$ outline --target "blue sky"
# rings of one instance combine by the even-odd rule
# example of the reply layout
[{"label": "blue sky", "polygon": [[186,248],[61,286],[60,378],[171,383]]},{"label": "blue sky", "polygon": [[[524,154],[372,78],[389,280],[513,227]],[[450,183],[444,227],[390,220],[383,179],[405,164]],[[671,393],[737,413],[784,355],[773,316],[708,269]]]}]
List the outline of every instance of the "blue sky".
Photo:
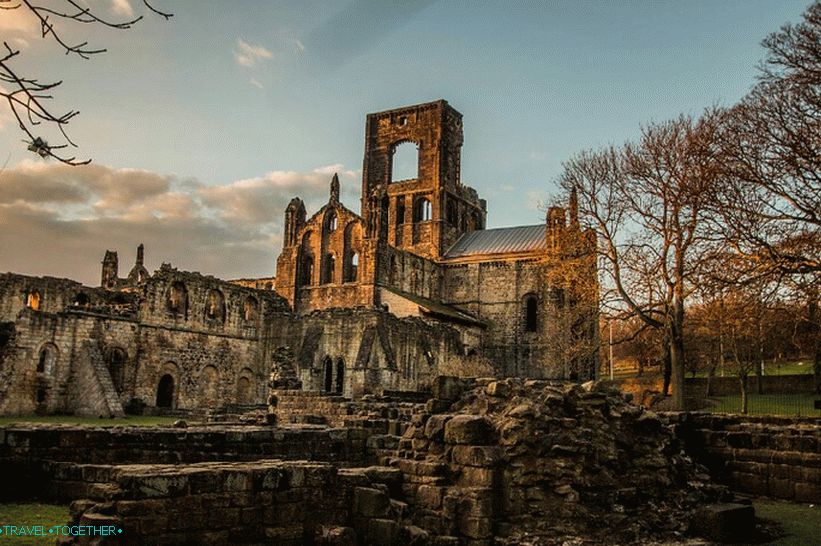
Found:
[{"label": "blue sky", "polygon": [[[124,270],[130,267],[135,245],[144,241],[149,270],[168,260],[180,267],[225,277],[272,275],[280,246],[282,209],[293,194],[302,194],[311,210],[327,198],[327,181],[334,170],[342,172],[343,201],[358,211],[365,113],[443,98],[464,115],[463,180],[488,200],[488,227],[538,223],[543,216],[537,204],[551,195],[563,161],[581,150],[635,138],[642,124],[737,101],[754,84],[761,39],[786,22],[799,20],[807,1],[454,2],[360,1],[243,2],[155,0],[156,6],[176,14],[169,22],[149,14],[129,32],[65,28],[67,35],[109,49],[87,61],[64,56],[51,41],[41,39],[23,15],[0,12],[0,36],[22,50],[13,67],[42,80],[63,80],[52,101],[55,111],[81,110],[69,128],[80,158],[93,157],[94,168],[78,171],[39,161],[26,151],[19,134],[0,105],[0,161],[7,165],[0,177],[0,258],[0,271],[69,276],[91,284],[99,281],[99,262],[105,249],[120,250]],[[94,0],[89,3],[112,18],[145,12],[136,0]]]}]

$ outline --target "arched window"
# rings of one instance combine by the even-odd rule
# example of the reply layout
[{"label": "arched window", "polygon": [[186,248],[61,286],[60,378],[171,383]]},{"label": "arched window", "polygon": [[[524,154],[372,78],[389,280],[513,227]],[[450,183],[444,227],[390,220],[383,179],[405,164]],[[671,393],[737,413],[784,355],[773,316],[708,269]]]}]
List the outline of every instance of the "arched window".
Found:
[{"label": "arched window", "polygon": [[326,357],[323,362],[323,366],[324,380],[323,388],[324,392],[331,392],[333,387],[333,365],[332,361],[330,357]]},{"label": "arched window", "polygon": [[347,274],[345,282],[354,282],[358,279],[358,274],[359,256],[357,252],[353,252],[350,256],[349,263],[347,269]]},{"label": "arched window", "polygon": [[418,146],[413,142],[406,141],[396,144],[393,148],[392,152],[391,173],[391,182],[396,182],[418,178],[418,164],[419,155]]},{"label": "arched window", "polygon": [[342,394],[344,389],[344,370],[345,372],[344,362],[340,357],[337,361],[335,383],[335,393]]},{"label": "arched window", "polygon": [[258,301],[252,296],[248,296],[245,301],[243,311],[243,317],[245,321],[250,322],[254,322],[257,320],[258,312]]},{"label": "arched window", "polygon": [[26,301],[26,307],[27,307],[33,310],[39,310],[41,303],[41,296],[38,290],[33,290],[27,294]]},{"label": "arched window", "polygon": [[57,349],[53,344],[48,343],[42,347],[38,355],[37,367],[36,369],[37,373],[41,373],[49,376],[53,375],[55,365],[57,358]]},{"label": "arched window", "polygon": [[209,290],[206,302],[205,316],[207,320],[214,321],[223,322],[225,318],[225,310],[224,295],[218,290],[213,289]]},{"label": "arched window", "polygon": [[535,295],[526,296],[525,303],[525,330],[528,332],[533,332],[537,331],[538,323],[538,301]]},{"label": "arched window", "polygon": [[72,304],[76,307],[85,307],[89,306],[90,302],[89,296],[83,292],[78,292],[75,297]]},{"label": "arched window", "polygon": [[322,281],[320,283],[324,284],[334,283],[335,267],[335,256],[330,253],[326,255]]},{"label": "arched window", "polygon": [[430,201],[426,198],[421,198],[416,201],[416,204],[414,210],[414,222],[423,222],[432,220],[432,206]]},{"label": "arched window", "polygon": [[188,294],[185,285],[180,281],[174,281],[169,289],[166,300],[166,307],[169,312],[175,315],[187,316],[188,302]]},{"label": "arched window", "polygon": [[301,266],[300,277],[300,286],[310,286],[312,282],[313,274],[313,258],[309,255],[303,257]]},{"label": "arched window", "polygon": [[325,220],[325,227],[328,232],[333,232],[337,230],[338,226],[338,218],[336,213],[334,210],[330,210],[326,215]]},{"label": "arched window", "polygon": [[446,206],[446,215],[448,223],[454,226],[456,226],[458,222],[458,214],[456,204],[454,200],[448,199]]},{"label": "arched window", "polygon": [[236,393],[236,402],[239,404],[250,404],[253,402],[252,397],[252,384],[249,376],[243,375],[237,380]]},{"label": "arched window", "polygon": [[107,361],[107,365],[113,385],[118,393],[122,391],[123,388],[125,367],[127,359],[127,354],[122,348],[114,347],[109,353]]},{"label": "arched window", "polygon": [[156,406],[164,408],[174,408],[175,391],[174,393],[175,385],[174,377],[169,374],[165,374],[160,379],[158,383],[156,397]]}]

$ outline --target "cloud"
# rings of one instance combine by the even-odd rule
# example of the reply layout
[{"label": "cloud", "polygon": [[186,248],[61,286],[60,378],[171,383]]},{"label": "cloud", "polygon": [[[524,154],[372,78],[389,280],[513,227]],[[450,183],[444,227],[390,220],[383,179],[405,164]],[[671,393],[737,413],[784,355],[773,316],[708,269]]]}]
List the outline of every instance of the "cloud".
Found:
[{"label": "cloud", "polygon": [[129,0],[111,0],[111,12],[116,15],[130,18],[134,16],[134,12]]},{"label": "cloud", "polygon": [[235,60],[240,66],[249,67],[254,67],[259,60],[271,59],[273,56],[272,52],[261,45],[252,45],[239,38],[234,53]]},{"label": "cloud", "polygon": [[310,214],[328,200],[330,172],[339,171],[344,202],[355,203],[358,195],[358,172],[344,169],[341,165],[325,166],[309,172],[277,171],[219,186],[205,186],[194,180],[135,169],[116,169],[102,165],[79,167],[32,162],[22,163],[0,174],[0,270],[39,275],[65,276],[90,284],[99,283],[99,262],[106,248],[120,251],[121,276],[127,274],[136,244],[145,243],[147,266],[151,269],[166,261],[181,269],[197,271],[225,278],[274,275],[275,261],[281,249],[282,220],[287,203],[296,195],[303,197]]},{"label": "cloud", "polygon": [[260,89],[262,89],[264,88],[263,84],[254,78],[250,78],[249,81],[250,84]]},{"label": "cloud", "polygon": [[7,36],[16,35],[18,38],[23,36],[34,37],[38,36],[40,28],[38,21],[31,11],[23,5],[15,9],[4,10],[0,11],[0,32],[8,42]]}]

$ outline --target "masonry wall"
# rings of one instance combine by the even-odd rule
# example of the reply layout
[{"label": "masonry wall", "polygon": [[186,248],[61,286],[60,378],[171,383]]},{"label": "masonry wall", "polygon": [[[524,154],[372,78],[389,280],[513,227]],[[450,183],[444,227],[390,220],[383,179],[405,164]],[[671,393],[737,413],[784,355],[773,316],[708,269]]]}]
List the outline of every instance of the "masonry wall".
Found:
[{"label": "masonry wall", "polygon": [[413,317],[398,318],[387,312],[371,309],[329,309],[308,314],[291,320],[289,327],[269,333],[273,345],[287,347],[292,354],[295,367],[303,389],[311,391],[325,391],[325,365],[330,362],[333,366],[331,391],[336,389],[337,367],[341,362],[344,370],[341,395],[357,398],[368,393],[380,393],[384,390],[413,391],[428,388],[440,364],[463,357],[464,350],[458,331],[440,324]]},{"label": "masonry wall", "polygon": [[710,414],[684,413],[670,417],[677,426],[678,434],[684,441],[688,453],[711,470],[713,477],[738,491],[798,502],[821,503],[821,419],[762,418]]}]

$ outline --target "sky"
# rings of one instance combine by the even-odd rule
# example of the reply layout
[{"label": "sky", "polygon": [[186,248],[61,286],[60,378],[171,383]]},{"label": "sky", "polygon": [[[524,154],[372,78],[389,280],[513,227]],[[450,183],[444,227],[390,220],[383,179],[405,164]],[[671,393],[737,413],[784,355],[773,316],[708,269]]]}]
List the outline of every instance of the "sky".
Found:
[{"label": "sky", "polygon": [[[88,60],[64,55],[53,40],[41,37],[36,22],[22,10],[0,11],[0,39],[21,52],[10,62],[15,72],[47,82],[62,81],[49,105],[57,113],[80,110],[67,129],[77,147],[70,154],[94,160],[88,167],[72,167],[41,159],[29,152],[4,103],[0,109],[0,271],[67,277],[98,286],[104,250],[118,250],[122,277],[131,268],[137,244],[144,243],[150,272],[166,261],[179,268],[227,278],[272,276],[281,246],[284,209],[294,195],[304,198],[309,215],[327,201],[331,174],[339,171],[343,203],[358,212],[366,113],[444,98],[463,115],[462,181],[488,200],[488,228],[542,222],[541,203],[558,197],[555,184],[563,162],[582,150],[620,143],[638,136],[643,125],[736,102],[754,85],[764,37],[787,22],[799,22],[807,0],[476,2],[472,1],[388,0],[289,1],[153,0],[154,6],[175,16],[167,21],[149,12],[136,0],[88,0],[90,7],[111,21],[146,16],[128,31],[59,22],[57,28],[68,41],[108,49]],[[51,144],[60,140],[42,126],[42,134]]]}]

